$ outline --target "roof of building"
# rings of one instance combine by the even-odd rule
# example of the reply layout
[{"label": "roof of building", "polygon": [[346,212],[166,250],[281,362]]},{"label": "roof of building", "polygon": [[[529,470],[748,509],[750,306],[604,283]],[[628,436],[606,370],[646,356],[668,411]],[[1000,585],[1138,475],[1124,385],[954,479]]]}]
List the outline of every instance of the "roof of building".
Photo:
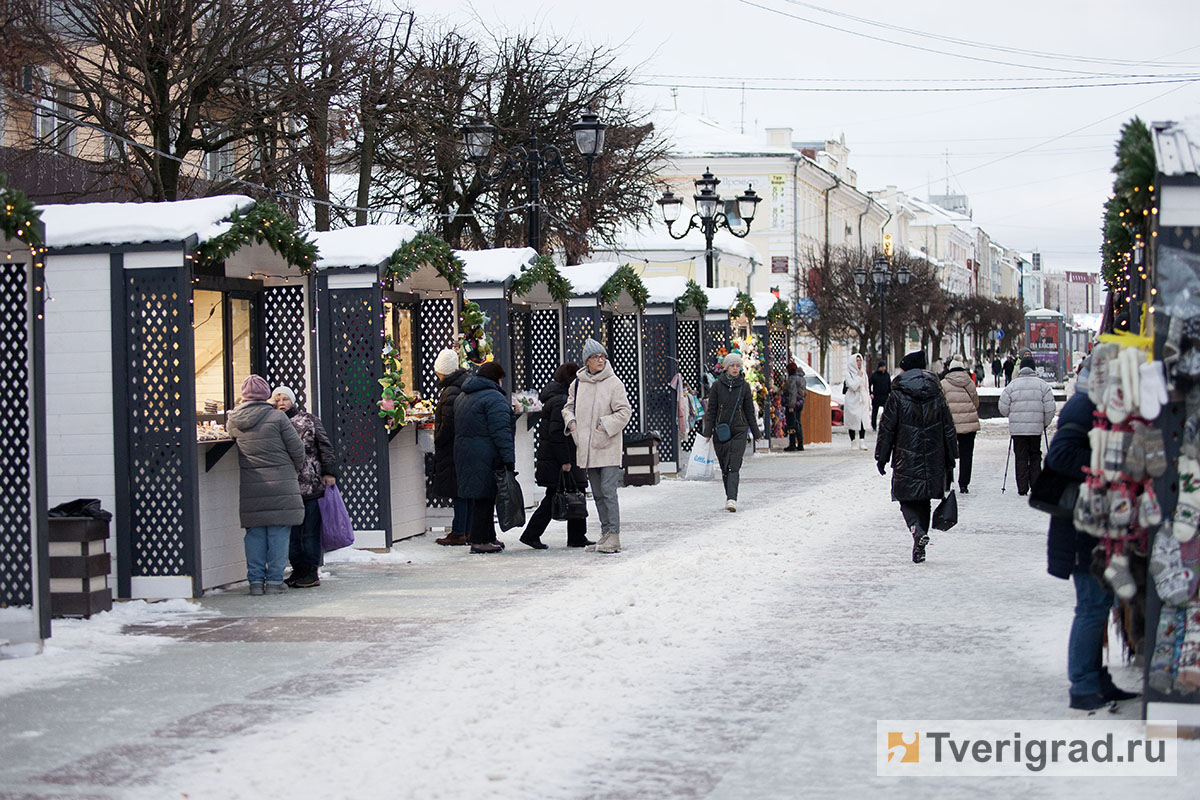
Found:
[{"label": "roof of building", "polygon": [[400,224],[396,225],[367,225],[314,233],[312,237],[317,244],[319,256],[315,266],[318,270],[343,267],[375,266],[386,261],[404,244],[415,237],[418,232],[412,226]]},{"label": "roof of building", "polygon": [[537,256],[537,251],[528,247],[521,248],[497,248],[475,251],[459,250],[454,253],[464,264],[465,281],[469,283],[502,283],[511,277],[517,277]]},{"label": "roof of building", "polygon": [[599,261],[579,265],[559,267],[559,273],[570,282],[573,288],[573,292],[576,296],[583,295],[596,294],[604,284],[621,266],[620,262],[610,261]]},{"label": "roof of building", "polygon": [[800,154],[791,147],[772,146],[758,138],[726,129],[713,120],[679,111],[665,110],[654,114],[654,126],[667,139],[669,155],[675,157],[761,156],[799,158]]},{"label": "roof of building", "polygon": [[232,225],[226,221],[234,211],[252,205],[255,201],[249,197],[238,195],[224,195],[198,199],[164,202],[56,204],[39,207],[46,230],[46,245],[52,248],[92,245],[119,245],[183,241],[195,235],[202,243],[227,231]]},{"label": "roof of building", "polygon": [[1151,126],[1155,154],[1158,170],[1165,176],[1176,176],[1200,174],[1200,117],[1193,117],[1179,122],[1156,122]]},{"label": "roof of building", "polygon": [[[698,229],[691,231],[682,239],[677,240],[671,237],[662,223],[646,229],[626,229],[617,233],[615,246],[599,244],[594,249],[599,252],[609,251],[621,254],[654,251],[680,251],[688,253],[705,253],[705,239]],[[762,264],[764,259],[758,249],[744,239],[736,237],[724,230],[718,230],[713,238],[714,249]],[[686,226],[685,220],[692,214],[686,203],[676,230]]]}]

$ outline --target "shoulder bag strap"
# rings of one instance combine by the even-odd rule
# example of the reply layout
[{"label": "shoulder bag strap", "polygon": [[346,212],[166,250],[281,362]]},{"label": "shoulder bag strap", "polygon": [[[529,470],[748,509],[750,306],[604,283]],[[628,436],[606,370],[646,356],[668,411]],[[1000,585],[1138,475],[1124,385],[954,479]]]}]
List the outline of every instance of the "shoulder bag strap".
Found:
[{"label": "shoulder bag strap", "polygon": [[728,424],[732,425],[737,412],[740,407],[740,399],[742,395],[742,391],[745,386],[745,380],[739,388],[739,392],[731,413]]}]

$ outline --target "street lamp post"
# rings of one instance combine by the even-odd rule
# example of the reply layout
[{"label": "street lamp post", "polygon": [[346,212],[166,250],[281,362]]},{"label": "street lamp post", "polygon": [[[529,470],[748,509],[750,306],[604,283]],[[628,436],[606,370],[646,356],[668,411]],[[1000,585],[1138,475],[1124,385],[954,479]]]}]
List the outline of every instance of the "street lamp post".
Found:
[{"label": "street lamp post", "polygon": [[[885,296],[893,285],[893,277],[890,263],[886,256],[881,255],[874,259],[873,267],[870,273],[875,293],[878,297],[880,308],[880,357],[886,361],[886,319]],[[861,265],[853,272],[856,285],[861,289],[867,284],[868,271]],[[902,264],[894,279],[901,287],[907,285],[911,277],[911,272]]]},{"label": "street lamp post", "polygon": [[529,139],[524,146],[516,146],[502,153],[503,161],[494,172],[488,170],[496,127],[478,117],[461,128],[467,157],[475,164],[478,176],[486,188],[494,185],[511,172],[519,170],[525,173],[527,202],[527,236],[528,246],[541,253],[541,219],[540,186],[542,180],[556,170],[570,183],[583,182],[591,176],[595,160],[602,155],[606,125],[602,124],[596,115],[589,111],[583,114],[581,120],[572,125],[576,148],[585,161],[586,169],[582,174],[572,173],[567,167],[558,146],[540,144],[534,131],[530,131]]},{"label": "street lamp post", "polygon": [[689,219],[687,228],[676,236],[671,226],[678,220],[682,210],[683,200],[668,189],[657,202],[660,207],[663,219],[667,226],[669,235],[674,239],[681,240],[694,228],[699,228],[704,236],[706,244],[706,286],[711,289],[715,283],[713,248],[713,239],[716,231],[723,227],[736,237],[743,238],[748,235],[760,198],[750,186],[744,194],[737,196],[738,216],[745,224],[744,230],[735,229],[726,214],[718,210],[724,202],[715,189],[721,181],[707,170],[702,176],[694,181],[696,193],[693,197],[697,211]]}]

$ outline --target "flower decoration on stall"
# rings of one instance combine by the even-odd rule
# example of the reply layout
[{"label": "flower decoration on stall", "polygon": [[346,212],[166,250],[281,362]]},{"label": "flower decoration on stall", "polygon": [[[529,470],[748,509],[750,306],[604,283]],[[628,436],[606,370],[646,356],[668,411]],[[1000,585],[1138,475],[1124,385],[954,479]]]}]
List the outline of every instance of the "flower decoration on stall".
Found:
[{"label": "flower decoration on stall", "polygon": [[6,238],[24,240],[36,253],[36,248],[43,244],[39,226],[40,212],[21,190],[8,187],[6,176],[0,172],[0,203],[3,203],[4,214],[0,219],[0,230]]},{"label": "flower decoration on stall", "polygon": [[538,255],[531,264],[523,267],[520,275],[514,279],[510,287],[513,295],[518,296],[523,296],[527,294],[538,284],[545,284],[552,299],[557,302],[564,302],[572,296],[573,288],[569,280],[562,276],[550,256],[546,255]]},{"label": "flower decoration on stall", "polygon": [[511,403],[514,412],[520,414],[538,412],[542,410],[543,406],[537,394],[529,391],[517,391],[512,394]]},{"label": "flower decoration on stall", "polygon": [[378,381],[383,388],[379,408],[379,416],[384,419],[388,432],[404,426],[408,421],[408,410],[411,399],[404,390],[403,371],[398,350],[394,345],[393,338],[389,335],[385,337],[382,356],[384,367],[384,376]]},{"label": "flower decoration on stall", "polygon": [[306,234],[298,230],[296,222],[290,218],[275,204],[267,201],[257,201],[244,210],[238,209],[231,214],[229,220],[230,228],[198,246],[196,256],[199,263],[211,263],[223,261],[251,242],[267,245],[289,264],[298,268],[303,275],[311,270],[318,255],[317,246]]},{"label": "flower decoration on stall", "polygon": [[676,312],[682,314],[686,312],[689,306],[694,309],[700,314],[704,314],[707,309],[708,303],[707,295],[695,280],[689,278],[685,291],[675,302]]},{"label": "flower decoration on stall", "polygon": [[758,335],[751,332],[733,340],[732,344],[734,352],[738,352],[742,358],[742,373],[753,394],[757,414],[761,419],[761,413],[768,400],[768,391],[760,358],[760,343]]},{"label": "flower decoration on stall", "polygon": [[791,313],[787,303],[780,297],[771,307],[767,313],[767,319],[770,326],[790,327],[791,323]]},{"label": "flower decoration on stall", "polygon": [[749,294],[739,291],[735,303],[729,310],[731,321],[735,321],[744,318],[747,325],[752,324],[757,312],[753,301]]},{"label": "flower decoration on stall", "polygon": [[605,282],[599,290],[599,304],[604,305],[611,305],[616,303],[622,291],[626,291],[639,309],[644,308],[649,298],[649,292],[632,266],[625,264],[619,267]]},{"label": "flower decoration on stall", "polygon": [[485,328],[490,319],[475,301],[468,301],[463,304],[460,320],[457,350],[462,367],[478,366],[493,360],[492,339]]},{"label": "flower decoration on stall", "polygon": [[438,236],[428,233],[420,233],[397,249],[390,258],[384,276],[396,280],[404,280],[425,265],[431,266],[455,289],[461,288],[465,278],[465,266],[454,252],[452,247]]}]

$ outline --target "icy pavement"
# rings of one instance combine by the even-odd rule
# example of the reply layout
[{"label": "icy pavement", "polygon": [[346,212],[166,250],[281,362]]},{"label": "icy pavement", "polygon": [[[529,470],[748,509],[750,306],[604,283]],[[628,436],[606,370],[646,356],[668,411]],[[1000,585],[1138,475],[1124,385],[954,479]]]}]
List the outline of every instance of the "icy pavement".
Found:
[{"label": "icy pavement", "polygon": [[[73,668],[41,679],[23,662],[0,662],[0,798],[463,798],[673,798],[922,797],[1128,797],[1194,797],[1200,744],[1183,743],[1180,778],[1143,783],[1065,779],[884,779],[875,777],[875,723],[877,719],[1062,718],[1066,709],[1065,643],[1073,602],[1071,586],[1045,574],[1045,516],[1027,508],[1008,475],[1008,494],[1000,493],[1006,446],[1003,427],[988,426],[977,444],[973,491],[960,499],[960,526],[934,535],[926,565],[910,563],[910,539],[868,452],[851,451],[844,437],[801,454],[769,454],[747,459],[738,514],[724,512],[718,484],[677,482],[621,491],[624,553],[604,557],[564,548],[563,523],[551,523],[549,551],[529,551],[509,532],[507,553],[478,557],[419,538],[383,555],[349,553],[330,565],[319,589],[259,599],[232,592],[207,597],[185,620],[140,604],[119,635],[108,618],[75,627],[104,626],[80,647],[108,655],[93,662],[59,642]],[[1117,683],[1136,685],[1138,671],[1123,667],[1113,639]]]}]

